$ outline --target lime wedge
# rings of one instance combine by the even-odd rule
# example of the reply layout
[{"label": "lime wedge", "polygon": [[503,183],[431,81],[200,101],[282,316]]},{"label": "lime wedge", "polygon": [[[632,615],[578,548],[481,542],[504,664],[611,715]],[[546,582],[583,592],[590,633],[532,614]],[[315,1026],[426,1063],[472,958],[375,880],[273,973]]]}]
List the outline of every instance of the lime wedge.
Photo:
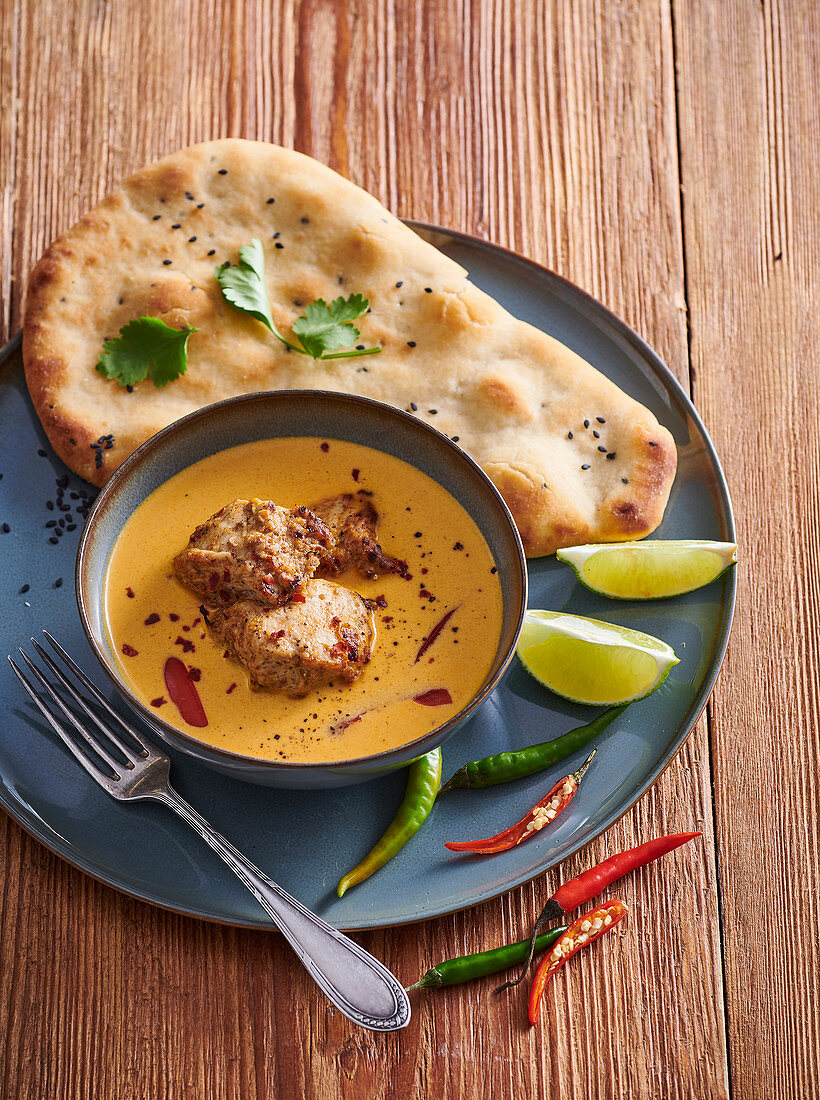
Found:
[{"label": "lime wedge", "polygon": [[737,545],[732,543],[697,540],[657,540],[628,544],[601,544],[577,546],[557,551],[557,558],[571,565],[580,581],[594,592],[616,599],[659,599],[691,592],[715,580],[737,560]]},{"label": "lime wedge", "polygon": [[660,685],[678,659],[670,646],[655,637],[617,625],[579,616],[543,610],[528,610],[516,652],[527,671],[542,684],[557,694],[576,702],[599,705],[617,705],[645,697]]}]

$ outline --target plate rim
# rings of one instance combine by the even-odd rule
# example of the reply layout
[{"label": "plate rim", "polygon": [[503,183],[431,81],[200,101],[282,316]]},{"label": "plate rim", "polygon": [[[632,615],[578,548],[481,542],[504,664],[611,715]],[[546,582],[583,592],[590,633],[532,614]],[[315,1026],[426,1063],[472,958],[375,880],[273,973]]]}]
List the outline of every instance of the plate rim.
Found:
[{"label": "plate rim", "polygon": [[[737,568],[724,577],[726,586],[721,623],[710,668],[690,708],[690,717],[681,724],[684,731],[676,736],[656,766],[638,786],[635,796],[596,825],[578,848],[559,859],[546,859],[498,888],[490,887],[472,896],[462,905],[446,905],[431,912],[374,923],[366,919],[331,921],[339,930],[361,932],[409,926],[460,912],[482,904],[535,880],[590,844],[619,821],[661,777],[690,736],[705,709],[724,662],[736,608]],[[699,429],[713,471],[719,504],[726,526],[726,541],[736,542],[734,515],[726,478],[713,442],[687,391],[652,346],[611,309],[580,286],[537,261],[503,245],[469,233],[411,219],[401,219],[412,230],[439,235],[515,261],[577,299],[611,329],[615,330],[639,355],[642,362],[650,368],[665,392],[673,395],[684,414]],[[27,835],[92,879],[127,896],[168,912],[224,926],[257,930],[275,930],[275,926],[261,911],[258,921],[239,920],[181,904],[168,904],[111,875],[104,875],[64,840],[33,810],[26,814],[24,801],[12,798],[7,784],[0,779],[0,805]],[[0,364],[11,358],[20,350],[20,336],[18,332],[0,350]],[[38,821],[49,831],[46,837],[38,827]]]}]

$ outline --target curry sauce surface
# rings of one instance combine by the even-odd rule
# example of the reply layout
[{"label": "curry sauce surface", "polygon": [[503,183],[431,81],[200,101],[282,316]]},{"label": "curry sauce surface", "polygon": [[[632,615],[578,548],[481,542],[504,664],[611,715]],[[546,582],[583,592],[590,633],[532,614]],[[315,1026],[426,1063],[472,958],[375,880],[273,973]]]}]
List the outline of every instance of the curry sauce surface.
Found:
[{"label": "curry sauce surface", "polygon": [[[259,441],[224,450],[185,469],[154,491],[127,521],[113,549],[106,577],[106,620],[112,646],[132,691],[170,724],[217,747],[246,755],[298,763],[337,762],[382,752],[414,740],[458,713],[481,685],[495,657],[503,619],[501,589],[491,554],[477,526],[458,502],[432,479],[396,457],[351,442],[304,437]],[[313,504],[333,495],[366,489],[379,516],[378,539],[386,553],[408,561],[409,580],[392,574],[371,581],[350,570],[335,580],[382,604],[373,610],[376,634],[372,658],[355,684],[325,683],[300,700],[251,686],[247,673],[209,632],[199,609],[200,600],[174,577],[171,563],[195,527],[232,500],[260,498],[288,507]],[[207,728],[193,728],[184,721],[165,688],[163,668],[168,656],[180,657],[192,672],[208,718]],[[445,687],[453,698],[450,705],[424,706],[412,697]],[[416,660],[421,644],[448,611],[456,609],[422,657]]]}]

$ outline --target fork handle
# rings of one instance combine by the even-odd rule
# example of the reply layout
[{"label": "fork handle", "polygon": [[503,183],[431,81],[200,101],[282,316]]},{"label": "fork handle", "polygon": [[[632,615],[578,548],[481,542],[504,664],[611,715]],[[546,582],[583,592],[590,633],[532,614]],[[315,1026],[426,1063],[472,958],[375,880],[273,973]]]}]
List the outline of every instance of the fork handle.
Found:
[{"label": "fork handle", "polygon": [[371,1030],[390,1031],[405,1027],[410,1020],[410,1003],[404,988],[388,970],[363,948],[309,910],[264,874],[232,845],[171,787],[149,796],[171,808],[199,834],[245,884],[281,931],[313,978],[339,1010],[356,1023]]}]

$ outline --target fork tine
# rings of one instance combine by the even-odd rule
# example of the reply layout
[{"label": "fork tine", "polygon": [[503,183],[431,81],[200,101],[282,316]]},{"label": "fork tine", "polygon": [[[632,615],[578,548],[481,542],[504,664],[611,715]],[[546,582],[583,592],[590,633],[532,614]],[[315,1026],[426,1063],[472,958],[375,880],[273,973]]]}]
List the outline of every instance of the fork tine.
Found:
[{"label": "fork tine", "polygon": [[68,666],[77,678],[109,716],[119,724],[134,740],[139,747],[142,756],[150,756],[150,751],[139,732],[112,707],[96,686],[50,633],[45,628],[42,632],[52,647]]},{"label": "fork tine", "polygon": [[100,718],[76,690],[71,682],[50,656],[35,639],[31,638],[31,642],[38,654],[61,685],[76,703],[96,726],[99,731],[106,737],[122,752],[129,764],[133,764],[140,756],[144,758],[146,753],[137,753],[129,746],[107,725]]},{"label": "fork tine", "polygon": [[35,677],[44,690],[51,701],[77,731],[95,753],[107,762],[116,776],[120,777],[124,770],[131,770],[134,765],[130,760],[125,762],[118,760],[81,724],[73,713],[62,700],[40,670],[29,658],[23,650],[19,649],[19,653],[29,670]]},{"label": "fork tine", "polygon": [[72,754],[94,780],[108,789],[109,785],[113,778],[105,774],[82,750],[75,740],[67,734],[64,728],[51,713],[12,658],[8,656],[8,660],[17,678],[35,705],[52,728]]}]

